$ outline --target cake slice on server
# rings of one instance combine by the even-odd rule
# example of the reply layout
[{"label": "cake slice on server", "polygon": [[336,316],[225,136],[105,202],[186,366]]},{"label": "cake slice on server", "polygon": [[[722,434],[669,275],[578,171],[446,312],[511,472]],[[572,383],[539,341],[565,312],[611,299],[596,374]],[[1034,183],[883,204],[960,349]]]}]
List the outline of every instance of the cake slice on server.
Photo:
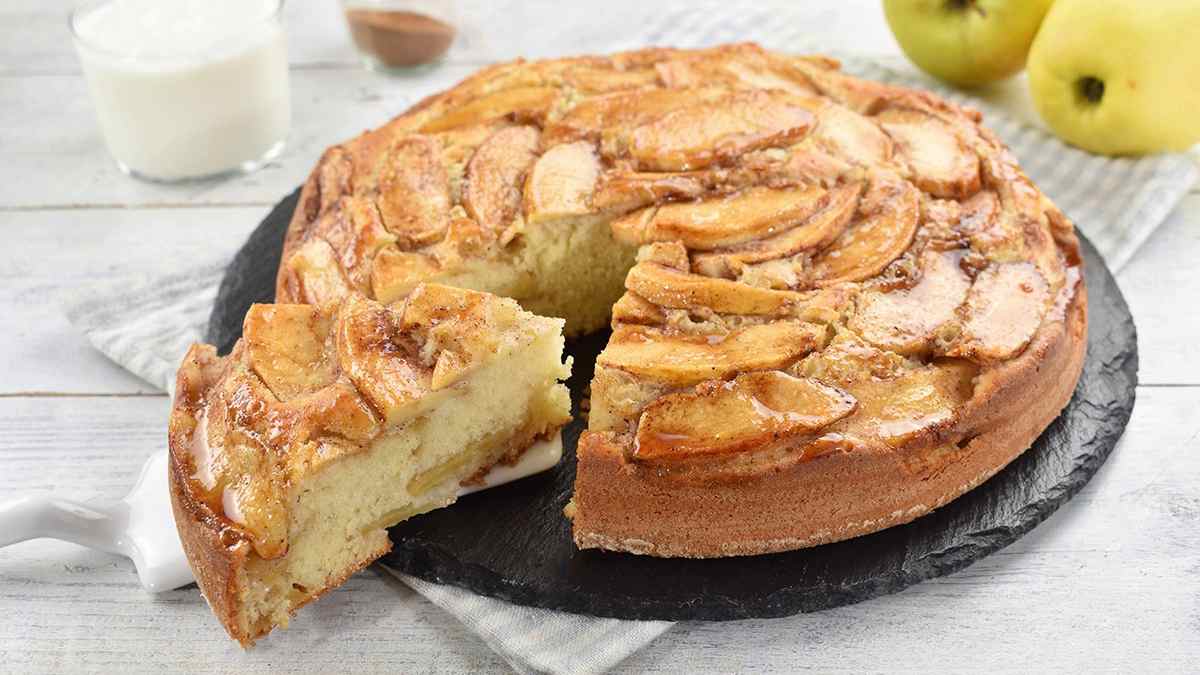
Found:
[{"label": "cake slice on server", "polygon": [[228,357],[218,357],[213,346],[194,345],[180,369],[169,429],[171,498],[182,542],[202,592],[231,636],[248,646],[276,626],[285,626],[291,614],[391,549],[386,528],[412,516],[453,503],[463,484],[478,480],[494,465],[512,462],[538,443],[559,443],[558,431],[570,418],[561,319],[543,318],[522,310],[516,302],[483,293],[425,283],[393,306],[352,295],[330,310],[307,305],[254,305],[245,318],[243,336]]}]

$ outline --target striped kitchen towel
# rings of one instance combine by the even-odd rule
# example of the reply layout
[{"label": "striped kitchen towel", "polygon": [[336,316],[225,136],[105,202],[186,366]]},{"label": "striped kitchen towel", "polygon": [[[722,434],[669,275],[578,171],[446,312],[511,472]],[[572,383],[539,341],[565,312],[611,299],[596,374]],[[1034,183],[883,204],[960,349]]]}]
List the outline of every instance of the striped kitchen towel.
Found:
[{"label": "striped kitchen towel", "polygon": [[[1093,156],[1067,147],[1045,133],[1020,122],[986,104],[952,92],[948,96],[984,110],[986,122],[1009,144],[1037,183],[1072,217],[1114,269],[1119,269],[1170,212],[1198,177],[1194,164],[1184,156],[1167,155],[1137,159],[1113,159]],[[86,289],[67,301],[67,317],[99,350],[155,387],[170,391],[177,366],[190,343],[201,340],[227,260],[223,259],[179,271],[180,261],[171,261],[173,272],[149,272]],[[456,588],[428,583],[393,572],[418,592],[459,619],[519,672],[591,673],[605,671],[668,630],[672,623],[602,619],[518,606]],[[689,15],[688,34],[679,34],[660,25],[655,42],[685,46],[756,37],[769,45],[778,42],[778,35],[728,34],[718,21],[707,33],[695,24],[695,13]],[[847,58],[846,69],[877,79],[906,84],[930,85],[867,60]],[[753,22],[739,22],[738,26],[754,26]]]}]

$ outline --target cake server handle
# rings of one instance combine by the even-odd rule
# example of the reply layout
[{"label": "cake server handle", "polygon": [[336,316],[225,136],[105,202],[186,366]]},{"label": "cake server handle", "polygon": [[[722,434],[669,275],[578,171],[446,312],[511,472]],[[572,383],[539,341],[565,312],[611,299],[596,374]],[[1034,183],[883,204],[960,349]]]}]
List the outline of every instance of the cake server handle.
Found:
[{"label": "cake server handle", "polygon": [[[69,541],[107,552],[127,556],[133,560],[142,586],[150,592],[168,591],[191,583],[194,579],[175,526],[168,485],[168,453],[164,448],[148,458],[134,487],[121,501],[113,503],[84,503],[53,497],[29,497],[0,504],[0,547],[35,538],[47,537]],[[539,442],[526,451],[515,465],[494,467],[480,482],[460,488],[460,495],[504,484],[551,468],[558,464],[562,454],[561,434],[549,440]]]},{"label": "cake server handle", "polygon": [[0,503],[0,547],[6,546],[36,538],[54,538],[113,553],[127,555],[121,536],[128,518],[128,507],[123,503],[84,503],[56,497],[26,497]]},{"label": "cake server handle", "polygon": [[115,502],[81,502],[55,497],[26,497],[0,504],[0,547],[36,538],[55,538],[133,559],[142,587],[151,592],[167,591],[190,583],[194,580],[176,531],[170,504],[167,482],[167,452],[161,449],[146,460],[135,486],[122,500]]}]

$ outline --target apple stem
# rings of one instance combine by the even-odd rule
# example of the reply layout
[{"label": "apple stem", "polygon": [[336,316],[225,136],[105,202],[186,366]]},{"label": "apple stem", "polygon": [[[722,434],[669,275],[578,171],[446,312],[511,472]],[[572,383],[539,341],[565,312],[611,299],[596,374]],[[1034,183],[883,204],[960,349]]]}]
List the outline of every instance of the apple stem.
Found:
[{"label": "apple stem", "polygon": [[960,11],[973,10],[979,13],[981,17],[986,17],[987,13],[985,9],[978,4],[975,0],[947,0],[945,5],[947,10],[954,11]]},{"label": "apple stem", "polygon": [[1103,81],[1093,76],[1086,76],[1079,79],[1076,83],[1077,95],[1081,100],[1091,104],[1098,104],[1102,100],[1105,90],[1105,86]]}]

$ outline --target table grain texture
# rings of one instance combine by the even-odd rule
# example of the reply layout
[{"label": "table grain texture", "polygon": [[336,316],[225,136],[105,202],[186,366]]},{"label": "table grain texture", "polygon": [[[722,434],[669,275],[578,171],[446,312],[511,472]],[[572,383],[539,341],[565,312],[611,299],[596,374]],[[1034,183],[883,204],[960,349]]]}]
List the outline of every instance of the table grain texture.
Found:
[{"label": "table grain texture", "polygon": [[[619,0],[589,2],[460,3],[465,17],[489,28],[469,28],[444,65],[421,77],[387,78],[360,69],[333,0],[293,0],[287,6],[294,128],[284,154],[257,174],[213,184],[163,187],[123,178],[106,155],[65,25],[69,1],[7,0],[0,6],[0,242],[0,499],[49,491],[86,498],[118,499],[130,487],[144,458],[164,444],[168,399],[95,352],[66,322],[59,302],[65,292],[122,275],[160,273],[178,262],[231,254],[275,201],[299,184],[324,147],[383,121],[426,94],[451,84],[483,64],[520,55],[549,56],[602,49],[656,3]],[[816,614],[769,621],[682,624],[619,666],[620,672],[1049,671],[1195,672],[1200,659],[1200,278],[1200,192],[1192,192],[1117,277],[1138,325],[1141,361],[1138,401],[1123,441],[1093,481],[1068,504],[1019,542],[959,573],[919,584],[899,594]],[[505,664],[457,621],[378,569],[368,569],[299,615],[292,625],[246,653],[224,635],[193,586],[153,597],[140,590],[130,561],[65,543],[39,540],[0,550],[0,672],[232,672],[286,671],[505,672]],[[875,55],[905,67],[875,0],[820,2],[726,0],[813,30],[799,50],[829,49]],[[1020,78],[984,92],[1023,118],[1036,123]]]}]

